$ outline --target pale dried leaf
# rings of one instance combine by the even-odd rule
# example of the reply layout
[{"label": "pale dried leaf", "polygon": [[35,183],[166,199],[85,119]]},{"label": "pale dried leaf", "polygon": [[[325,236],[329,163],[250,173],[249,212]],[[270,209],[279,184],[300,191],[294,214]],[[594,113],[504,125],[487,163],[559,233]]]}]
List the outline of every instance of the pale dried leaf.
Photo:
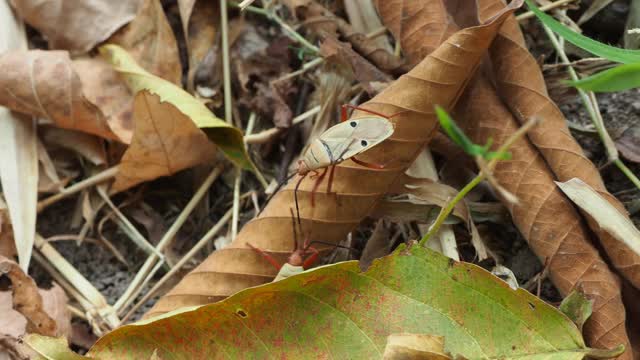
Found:
[{"label": "pale dried leaf", "polygon": [[[37,142],[35,127],[35,121],[22,115],[12,113],[0,105],[0,180],[12,223],[13,233],[13,239],[18,255],[20,264],[26,271],[30,261],[35,232],[37,195],[38,173]],[[15,49],[23,49],[27,48],[24,26],[14,15],[7,2],[0,3],[0,22],[4,28],[0,35],[0,55]],[[7,237],[5,233],[5,242]]]},{"label": "pale dried leaf", "polygon": [[108,39],[109,43],[120,45],[132,55],[139,65],[151,73],[177,85],[181,85],[182,71],[176,39],[165,15],[160,0],[143,0],[140,8],[134,20]]},{"label": "pale dried leaf", "polygon": [[120,0],[116,1],[108,0],[69,1],[63,0],[10,0],[20,17],[43,34],[47,38],[51,49],[65,49],[77,53],[84,53],[106,39],[122,26],[126,24],[134,18],[141,0]]},{"label": "pale dried leaf", "polygon": [[615,207],[592,188],[580,179],[575,178],[565,182],[556,182],[559,188],[579,207],[587,214],[597,222],[601,229],[607,232],[620,242],[624,243],[631,250],[640,256],[640,232],[629,218]]},{"label": "pale dried leaf", "polygon": [[135,98],[134,112],[136,120],[134,134],[131,144],[123,156],[113,187],[113,191],[121,191],[137,184],[163,176],[167,176],[195,165],[212,161],[215,154],[216,148],[188,116],[184,114],[169,102],[162,102],[159,96],[151,93],[146,90],[141,90]]}]

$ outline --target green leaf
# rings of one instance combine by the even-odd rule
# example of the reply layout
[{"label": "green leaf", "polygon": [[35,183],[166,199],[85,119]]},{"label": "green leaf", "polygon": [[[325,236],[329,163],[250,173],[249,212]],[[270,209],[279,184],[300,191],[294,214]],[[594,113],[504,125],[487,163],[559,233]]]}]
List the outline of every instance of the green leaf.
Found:
[{"label": "green leaf", "polygon": [[508,159],[511,157],[510,153],[502,152],[495,152],[489,151],[492,141],[491,139],[483,146],[475,144],[471,141],[457,125],[445,110],[436,104],[435,108],[438,119],[442,127],[450,138],[458,145],[462,148],[464,152],[472,156],[480,156],[487,160],[496,159]]},{"label": "green leaf", "polygon": [[247,153],[244,144],[242,132],[223,120],[218,118],[202,103],[181,88],[168,81],[149,73],[137,64],[133,58],[121,47],[111,44],[103,45],[99,50],[104,59],[111,63],[117,71],[121,74],[131,90],[136,93],[142,90],[146,90],[159,96],[161,100],[169,102],[186,115],[200,128],[204,131],[207,135],[225,154],[235,164],[247,170],[254,170],[254,166]]},{"label": "green leaf", "polygon": [[584,90],[598,92],[612,92],[625,90],[640,87],[640,63],[635,63],[631,64],[623,64],[613,68],[600,72],[588,77],[575,81],[567,82],[568,84]]},{"label": "green leaf", "polygon": [[566,315],[581,329],[588,318],[591,316],[592,312],[593,301],[589,300],[581,293],[577,291],[573,291],[563,300],[558,309]]},{"label": "green leaf", "polygon": [[522,289],[513,290],[505,283],[476,265],[453,261],[436,252],[419,246],[414,241],[409,247],[402,245],[392,254],[374,262],[366,272],[361,271],[356,260],[317,268],[277,282],[244,290],[221,302],[167,314],[160,317],[121,327],[99,339],[87,356],[103,359],[147,359],[156,351],[160,359],[193,358],[297,358],[374,359],[382,357],[388,336],[399,333],[425,334],[444,337],[446,353],[470,359],[581,359],[593,350],[586,348],[578,328],[564,314]]},{"label": "green leaf", "polygon": [[556,33],[561,36],[566,40],[578,47],[593,54],[607,59],[613,61],[627,64],[640,62],[640,51],[636,50],[629,50],[615,47],[604,44],[573,31],[556,20],[538,9],[531,0],[525,0],[528,7],[543,23]]}]

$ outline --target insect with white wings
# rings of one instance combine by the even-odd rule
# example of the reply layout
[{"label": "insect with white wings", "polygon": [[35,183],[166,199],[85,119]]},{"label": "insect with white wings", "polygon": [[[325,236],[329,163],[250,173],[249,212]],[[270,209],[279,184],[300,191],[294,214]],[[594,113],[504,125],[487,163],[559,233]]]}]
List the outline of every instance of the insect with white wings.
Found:
[{"label": "insect with white wings", "polygon": [[[394,127],[390,119],[400,113],[389,116],[374,111],[351,105],[342,105],[342,121],[328,129],[318,137],[311,142],[302,157],[298,162],[297,174],[302,175],[295,188],[296,194],[300,184],[309,172],[318,174],[318,170],[323,169],[322,173],[319,174],[312,191],[312,206],[314,202],[314,193],[329,171],[329,179],[327,192],[330,193],[334,174],[335,166],[345,160],[350,159],[358,164],[369,168],[382,169],[385,165],[364,162],[355,158],[359,154],[379,144],[391,136],[394,131]],[[348,107],[372,114],[370,116],[362,117],[355,120],[347,120],[347,112]],[[296,195],[296,209],[298,207]]]}]

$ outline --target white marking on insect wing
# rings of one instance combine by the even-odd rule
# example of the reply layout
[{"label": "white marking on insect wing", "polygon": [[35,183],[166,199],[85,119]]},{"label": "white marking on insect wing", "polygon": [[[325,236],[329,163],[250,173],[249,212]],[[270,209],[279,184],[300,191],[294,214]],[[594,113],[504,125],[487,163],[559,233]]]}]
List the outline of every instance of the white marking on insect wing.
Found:
[{"label": "white marking on insect wing", "polygon": [[341,157],[340,160],[344,160],[363,152],[380,143],[392,135],[394,130],[392,123],[386,119],[381,117],[367,117],[354,120],[349,120],[335,125],[324,132],[319,138],[326,146],[329,150],[333,158]]}]

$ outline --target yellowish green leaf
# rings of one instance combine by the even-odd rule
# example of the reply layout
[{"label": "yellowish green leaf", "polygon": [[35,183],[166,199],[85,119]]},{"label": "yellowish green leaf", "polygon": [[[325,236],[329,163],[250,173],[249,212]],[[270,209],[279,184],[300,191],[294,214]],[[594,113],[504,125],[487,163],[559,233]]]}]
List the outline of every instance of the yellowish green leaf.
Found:
[{"label": "yellowish green leaf", "polygon": [[141,68],[125,50],[115,44],[103,45],[99,50],[103,57],[114,66],[117,71],[121,73],[131,90],[136,93],[142,90],[147,90],[151,93],[159,96],[162,102],[169,102],[181,112],[191,118],[194,123],[206,133],[209,138],[224,152],[227,157],[237,165],[248,170],[253,170],[254,167],[246,151],[243,140],[242,132],[228,123],[218,118],[202,103],[181,88],[163,79],[153,75]]}]

